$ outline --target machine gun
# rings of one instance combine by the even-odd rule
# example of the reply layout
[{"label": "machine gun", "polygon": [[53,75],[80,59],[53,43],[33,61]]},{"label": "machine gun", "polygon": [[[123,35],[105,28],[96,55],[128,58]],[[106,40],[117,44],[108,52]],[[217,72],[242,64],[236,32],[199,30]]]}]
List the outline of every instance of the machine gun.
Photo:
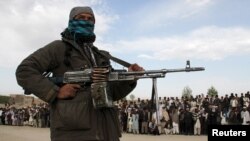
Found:
[{"label": "machine gun", "polygon": [[[167,73],[183,72],[202,71],[206,69],[202,67],[192,67],[191,68],[190,63],[189,59],[186,63],[186,68],[172,69],[151,70],[141,71],[135,71],[129,72],[125,70],[109,70],[107,76],[108,74],[107,79],[103,82],[93,83],[92,76],[93,71],[92,69],[88,69],[77,71],[71,71],[65,72],[63,77],[49,77],[50,80],[56,84],[59,85],[70,83],[83,84],[91,84],[91,91],[93,102],[95,108],[112,107],[113,106],[113,102],[112,98],[109,93],[110,93],[110,89],[109,84],[108,82],[117,81],[122,81],[135,80],[148,78],[152,78],[153,82],[153,87],[152,100],[155,99],[155,103],[158,103],[157,84],[157,78],[164,78]],[[157,112],[157,121],[159,124],[159,117]],[[156,109],[159,109],[158,104],[156,104]],[[155,111],[158,112],[158,110]]]},{"label": "machine gun", "polygon": [[[203,67],[190,67],[190,60],[189,62],[188,60],[185,68],[175,69],[167,69],[155,70],[137,71],[129,72],[125,70],[110,70],[106,81],[121,81],[134,80],[148,78],[164,78],[167,73],[182,72],[202,71],[205,70]],[[49,79],[56,84],[60,84],[73,83],[91,83],[92,81],[91,77],[92,73],[92,69],[84,69],[86,70],[75,71],[71,71],[65,72],[63,77],[50,77]]]}]

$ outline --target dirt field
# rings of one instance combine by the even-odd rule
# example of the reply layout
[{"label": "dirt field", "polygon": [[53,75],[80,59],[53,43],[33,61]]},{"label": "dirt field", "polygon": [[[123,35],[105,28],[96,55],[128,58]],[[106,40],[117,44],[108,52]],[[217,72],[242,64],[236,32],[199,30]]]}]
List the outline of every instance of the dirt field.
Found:
[{"label": "dirt field", "polygon": [[[0,141],[50,141],[49,129],[47,128],[40,128],[28,127],[6,126],[0,125]],[[146,135],[138,135],[128,134],[124,133],[122,139],[121,137],[121,141],[207,141],[207,136],[193,136],[175,135],[162,135],[158,136]]]}]

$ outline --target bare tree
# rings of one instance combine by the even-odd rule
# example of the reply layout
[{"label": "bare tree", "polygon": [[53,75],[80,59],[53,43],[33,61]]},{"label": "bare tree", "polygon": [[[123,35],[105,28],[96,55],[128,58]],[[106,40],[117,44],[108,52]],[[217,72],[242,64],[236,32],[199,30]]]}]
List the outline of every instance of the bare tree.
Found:
[{"label": "bare tree", "polygon": [[216,88],[212,86],[208,89],[207,94],[207,95],[212,96],[218,95],[218,91],[215,89]]},{"label": "bare tree", "polygon": [[135,97],[135,95],[134,94],[130,94],[130,96],[129,96],[132,101],[134,101]]},{"label": "bare tree", "polygon": [[184,87],[184,88],[182,92],[182,96],[184,97],[187,97],[188,99],[192,97],[192,91],[190,87],[188,86]]}]

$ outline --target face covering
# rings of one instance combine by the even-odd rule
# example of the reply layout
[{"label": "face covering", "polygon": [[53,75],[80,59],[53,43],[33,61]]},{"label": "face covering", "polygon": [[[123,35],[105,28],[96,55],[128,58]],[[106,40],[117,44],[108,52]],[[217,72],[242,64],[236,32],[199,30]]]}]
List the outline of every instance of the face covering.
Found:
[{"label": "face covering", "polygon": [[88,21],[84,20],[70,20],[68,25],[68,29],[72,36],[73,34],[74,38],[74,39],[85,38],[90,38],[95,37],[94,30],[94,24]]}]

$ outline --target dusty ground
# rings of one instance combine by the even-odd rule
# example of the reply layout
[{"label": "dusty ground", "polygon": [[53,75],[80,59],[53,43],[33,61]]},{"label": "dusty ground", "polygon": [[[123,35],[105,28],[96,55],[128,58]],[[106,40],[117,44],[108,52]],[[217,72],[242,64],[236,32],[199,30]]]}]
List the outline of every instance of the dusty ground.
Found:
[{"label": "dusty ground", "polygon": [[[0,125],[0,141],[50,141],[49,130],[48,128],[40,128],[28,127],[6,126]],[[121,141],[207,141],[207,136],[193,136],[175,135],[162,135],[158,136],[146,135],[140,135],[126,134],[124,133],[122,139],[121,137]]]}]

